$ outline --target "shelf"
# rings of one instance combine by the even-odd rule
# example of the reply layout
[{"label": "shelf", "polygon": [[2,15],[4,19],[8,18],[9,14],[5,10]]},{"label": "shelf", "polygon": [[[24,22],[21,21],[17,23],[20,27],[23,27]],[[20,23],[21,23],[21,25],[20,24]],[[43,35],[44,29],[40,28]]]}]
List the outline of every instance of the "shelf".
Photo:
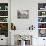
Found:
[{"label": "shelf", "polygon": [[40,29],[46,29],[46,28],[37,28]]},{"label": "shelf", "polygon": [[37,10],[40,11],[46,11],[46,10]]},{"label": "shelf", "polygon": [[1,17],[9,17],[7,16],[0,16]]},{"label": "shelf", "polygon": [[37,16],[40,17],[46,17],[46,15],[42,16]]},{"label": "shelf", "polygon": [[40,23],[46,23],[46,22],[37,22]]},{"label": "shelf", "polygon": [[1,23],[9,23],[7,22],[0,22]]},{"label": "shelf", "polygon": [[9,11],[7,10],[0,10],[1,11]]}]

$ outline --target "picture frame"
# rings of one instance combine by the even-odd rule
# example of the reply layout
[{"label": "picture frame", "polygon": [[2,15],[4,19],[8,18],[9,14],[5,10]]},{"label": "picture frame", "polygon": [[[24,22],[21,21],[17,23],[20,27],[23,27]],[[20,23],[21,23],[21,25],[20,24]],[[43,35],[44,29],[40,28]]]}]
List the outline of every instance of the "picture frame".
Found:
[{"label": "picture frame", "polygon": [[17,10],[17,18],[20,19],[29,19],[29,10]]}]

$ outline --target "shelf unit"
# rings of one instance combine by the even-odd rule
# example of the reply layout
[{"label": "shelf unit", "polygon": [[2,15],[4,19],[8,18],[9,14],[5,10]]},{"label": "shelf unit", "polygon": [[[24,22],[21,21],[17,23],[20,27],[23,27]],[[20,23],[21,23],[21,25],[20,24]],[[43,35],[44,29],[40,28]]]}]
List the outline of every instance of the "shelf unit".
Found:
[{"label": "shelf unit", "polygon": [[[46,37],[46,3],[38,3],[38,31],[39,37]],[[44,33],[43,34],[43,32],[44,32]]]},{"label": "shelf unit", "polygon": [[1,32],[0,30],[0,35],[5,35],[5,37],[8,37],[8,3],[0,3],[0,28]]}]

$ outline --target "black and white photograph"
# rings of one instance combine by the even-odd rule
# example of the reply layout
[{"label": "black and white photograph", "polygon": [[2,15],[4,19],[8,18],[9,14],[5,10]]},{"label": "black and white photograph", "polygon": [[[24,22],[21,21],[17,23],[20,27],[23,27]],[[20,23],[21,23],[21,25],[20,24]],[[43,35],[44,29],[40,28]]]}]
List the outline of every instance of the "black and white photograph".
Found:
[{"label": "black and white photograph", "polygon": [[29,10],[17,10],[17,18],[20,19],[28,19],[29,17]]}]

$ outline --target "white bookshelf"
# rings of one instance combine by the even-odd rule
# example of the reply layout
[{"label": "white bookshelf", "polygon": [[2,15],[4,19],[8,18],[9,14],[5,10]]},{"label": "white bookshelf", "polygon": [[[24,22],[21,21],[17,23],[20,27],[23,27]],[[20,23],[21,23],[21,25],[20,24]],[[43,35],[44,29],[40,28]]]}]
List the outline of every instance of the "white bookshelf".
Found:
[{"label": "white bookshelf", "polygon": [[[8,14],[6,13],[6,16],[5,13],[1,13],[1,12],[8,12],[8,10],[3,9],[3,7],[2,8],[3,4],[8,4],[8,2],[7,2],[8,0],[6,1],[6,0],[4,1],[4,0],[0,0],[0,6],[1,8],[0,8],[0,28],[1,28],[0,31],[2,31],[4,34],[1,35],[1,32],[0,32],[0,35],[1,37],[0,37],[0,45],[8,45],[8,24],[9,22],[8,21],[1,21],[4,20],[6,18],[8,20],[9,18],[8,18]],[[3,23],[5,28],[3,29],[1,25],[3,25]],[[7,26],[5,27],[6,24]],[[1,14],[3,14],[2,16]],[[1,40],[2,38],[3,40]],[[5,18],[3,19],[3,18]],[[2,6],[1,5],[2,5]],[[5,7],[5,6],[4,6]],[[2,29],[2,30],[1,29]],[[4,30],[5,30],[5,31]],[[4,31],[4,32],[3,31]],[[4,33],[5,32],[5,33]],[[3,36],[2,35],[3,35]]]},{"label": "white bookshelf", "polygon": [[[7,31],[7,32],[5,32],[5,36],[8,38],[8,22],[9,24],[8,19],[9,19],[8,16],[8,3],[0,3],[0,27],[2,30],[1,31],[3,30],[4,31],[4,30]],[[2,28],[4,25],[5,29]],[[7,34],[7,35],[6,36],[6,34]],[[0,32],[0,33],[1,33],[1,32]],[[3,33],[4,33],[4,32],[3,32]]]},{"label": "white bookshelf", "polygon": [[[39,37],[46,37],[46,35],[41,33],[41,32],[45,31],[46,34],[46,3],[39,3],[38,6],[38,27]],[[41,8],[42,8],[42,9],[41,10]]]}]

